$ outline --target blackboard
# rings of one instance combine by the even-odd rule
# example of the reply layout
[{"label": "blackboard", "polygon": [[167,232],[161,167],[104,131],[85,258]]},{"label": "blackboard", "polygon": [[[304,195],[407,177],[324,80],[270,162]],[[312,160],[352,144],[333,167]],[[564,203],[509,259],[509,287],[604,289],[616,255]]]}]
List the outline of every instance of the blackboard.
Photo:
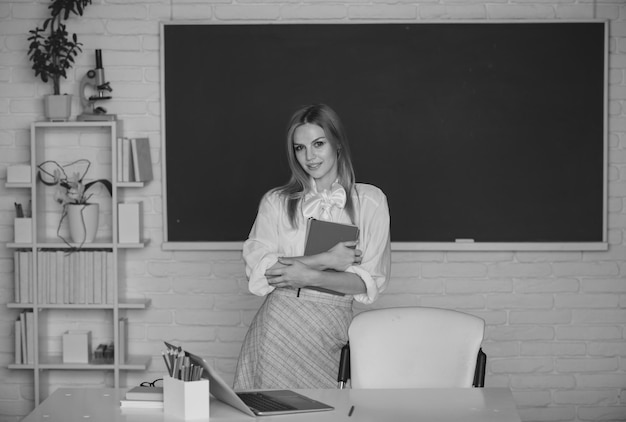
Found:
[{"label": "blackboard", "polygon": [[237,25],[165,23],[162,27],[162,79],[165,168],[165,241],[179,243],[241,242],[247,238],[263,193],[286,182],[289,176],[285,155],[285,130],[290,115],[301,105],[323,102],[336,109],[347,127],[358,181],[377,185],[388,195],[394,244],[459,243],[459,239],[471,239],[476,244],[586,244],[606,241],[606,134],[606,22],[552,22],[480,22],[365,24],[251,24]]}]

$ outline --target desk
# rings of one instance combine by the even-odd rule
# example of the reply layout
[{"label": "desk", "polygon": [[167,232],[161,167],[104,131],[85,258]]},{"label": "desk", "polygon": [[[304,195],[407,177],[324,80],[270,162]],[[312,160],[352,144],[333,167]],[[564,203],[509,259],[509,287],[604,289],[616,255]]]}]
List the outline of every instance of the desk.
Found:
[{"label": "desk", "polygon": [[[292,421],[313,422],[337,421],[356,422],[382,422],[386,421],[401,422],[429,421],[448,422],[520,422],[511,392],[506,388],[468,388],[466,389],[415,389],[393,390],[366,389],[322,390],[295,390],[301,393],[334,406],[335,411],[257,418],[263,422]],[[126,389],[99,388],[89,389],[62,388],[56,391],[21,422],[173,422],[178,420],[163,414],[162,410],[152,409],[120,409],[119,398],[124,396]],[[252,418],[211,397],[210,408],[210,422],[250,422]],[[353,404],[355,409],[351,417],[347,417],[349,410]]]}]

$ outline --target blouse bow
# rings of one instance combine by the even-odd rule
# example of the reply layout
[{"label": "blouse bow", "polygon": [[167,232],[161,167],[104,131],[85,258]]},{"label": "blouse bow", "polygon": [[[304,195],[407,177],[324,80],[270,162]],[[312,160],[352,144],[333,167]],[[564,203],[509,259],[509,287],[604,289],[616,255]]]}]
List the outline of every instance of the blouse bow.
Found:
[{"label": "blouse bow", "polygon": [[322,220],[331,220],[331,211],[333,207],[343,209],[346,202],[346,190],[338,183],[334,183],[330,191],[326,190],[319,192],[315,191],[308,193],[305,197],[303,204],[303,214],[305,218],[318,218]]}]

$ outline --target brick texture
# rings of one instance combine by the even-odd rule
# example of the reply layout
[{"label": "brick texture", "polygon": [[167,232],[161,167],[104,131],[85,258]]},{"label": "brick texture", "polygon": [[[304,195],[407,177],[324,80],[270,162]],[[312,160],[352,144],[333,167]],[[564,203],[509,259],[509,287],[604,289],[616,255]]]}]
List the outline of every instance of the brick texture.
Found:
[{"label": "brick texture", "polygon": [[[78,32],[85,50],[62,84],[62,91],[74,94],[74,110],[80,110],[78,88],[80,79],[93,65],[93,49],[102,48],[107,75],[115,92],[106,107],[124,121],[125,136],[149,136],[157,147],[160,134],[159,21],[172,19],[180,21],[202,19],[217,23],[274,22],[405,22],[490,19],[521,20],[581,19],[597,18],[610,20],[608,219],[610,250],[606,252],[394,252],[391,286],[373,307],[421,305],[458,309],[486,319],[484,349],[488,356],[486,385],[511,387],[523,421],[626,421],[626,248],[626,6],[622,0],[577,1],[573,0],[510,1],[442,0],[383,2],[364,0],[326,1],[190,0],[138,1],[131,2],[102,0],[86,8],[84,18],[68,22],[68,30]],[[177,341],[207,358],[230,383],[245,330],[263,300],[248,293],[243,265],[239,251],[162,251],[161,161],[155,154],[155,180],[138,194],[145,206],[145,236],[151,240],[147,248],[122,254],[123,290],[128,297],[148,297],[152,302],[146,311],[128,311],[130,353],[153,355],[149,371],[124,373],[122,382],[129,386],[163,376],[162,339]],[[0,335],[5,341],[0,342],[0,422],[17,422],[34,408],[32,371],[9,370],[6,366],[14,360],[12,338],[17,311],[4,306],[13,298],[13,252],[4,246],[13,239],[13,201],[26,199],[26,191],[5,188],[6,166],[29,160],[29,124],[42,118],[41,97],[52,88],[35,78],[27,58],[27,33],[47,15],[46,2],[35,0],[3,0],[0,4],[0,244]],[[46,378],[51,390],[66,385],[103,386],[113,384],[110,371],[49,371]],[[91,324],[106,337],[106,331],[89,311],[75,311],[52,324],[51,333],[61,332],[65,323]],[[49,350],[58,350],[59,340],[49,336]],[[202,46],[203,53],[208,53],[211,46]]]}]

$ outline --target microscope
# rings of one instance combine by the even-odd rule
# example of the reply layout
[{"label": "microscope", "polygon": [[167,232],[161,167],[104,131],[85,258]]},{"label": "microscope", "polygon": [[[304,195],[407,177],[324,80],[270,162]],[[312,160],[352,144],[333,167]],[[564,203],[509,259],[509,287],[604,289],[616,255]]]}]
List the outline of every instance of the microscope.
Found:
[{"label": "microscope", "polygon": [[[112,90],[110,83],[106,81],[103,67],[101,49],[95,50],[96,56],[96,68],[88,71],[81,81],[80,88],[79,88],[83,113],[77,116],[77,121],[112,121],[116,120],[116,115],[112,114],[108,114],[105,108],[95,105],[99,101],[108,100],[112,98],[109,94]],[[90,87],[94,94],[88,97],[85,92],[87,87]]]}]

